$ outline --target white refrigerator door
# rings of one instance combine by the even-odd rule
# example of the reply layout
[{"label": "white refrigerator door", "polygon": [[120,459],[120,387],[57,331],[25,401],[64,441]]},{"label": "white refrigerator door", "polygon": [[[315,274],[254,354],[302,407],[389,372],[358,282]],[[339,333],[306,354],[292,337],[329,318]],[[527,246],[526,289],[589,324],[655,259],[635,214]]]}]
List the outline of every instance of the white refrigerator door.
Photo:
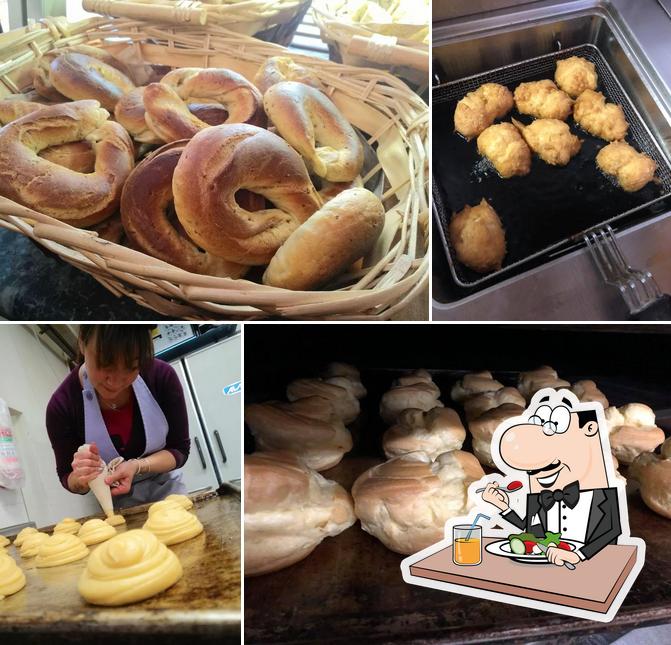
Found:
[{"label": "white refrigerator door", "polygon": [[191,354],[183,360],[192,385],[196,402],[204,425],[221,482],[241,479],[241,336],[238,334]]},{"label": "white refrigerator door", "polygon": [[215,467],[210,456],[192,396],[181,361],[179,360],[170,363],[175,370],[180,380],[184,393],[188,416],[189,426],[189,432],[191,439],[190,456],[182,468],[183,480],[190,494],[191,493],[208,488],[216,489],[219,485]]}]

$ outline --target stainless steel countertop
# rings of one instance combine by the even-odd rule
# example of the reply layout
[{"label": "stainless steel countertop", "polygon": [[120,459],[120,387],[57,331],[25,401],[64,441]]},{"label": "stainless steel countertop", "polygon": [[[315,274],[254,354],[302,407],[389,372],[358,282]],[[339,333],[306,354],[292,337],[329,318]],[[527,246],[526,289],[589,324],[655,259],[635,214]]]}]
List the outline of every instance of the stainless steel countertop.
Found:
[{"label": "stainless steel countertop", "polygon": [[[437,320],[625,320],[628,313],[623,301],[615,288],[604,283],[586,249],[581,249],[556,260],[468,297],[451,303],[432,302],[432,318]],[[616,27],[621,30],[636,57],[649,60],[647,74],[641,70],[644,83],[655,87],[661,107],[671,122],[671,59],[669,45],[671,38],[671,20],[658,0],[611,0],[600,4],[606,8],[611,7],[618,16]],[[671,293],[671,211],[616,235],[621,247],[633,268],[650,270],[664,292]],[[549,1],[529,4],[468,18],[468,26],[458,25],[450,20],[434,25],[433,36],[435,46],[447,38],[460,37],[459,28],[463,29],[463,37],[467,39],[468,33],[489,31],[507,19],[510,24],[522,15],[528,20],[537,15],[559,15],[594,6],[594,2],[579,0]],[[671,139],[664,142],[667,149],[671,148]]]}]

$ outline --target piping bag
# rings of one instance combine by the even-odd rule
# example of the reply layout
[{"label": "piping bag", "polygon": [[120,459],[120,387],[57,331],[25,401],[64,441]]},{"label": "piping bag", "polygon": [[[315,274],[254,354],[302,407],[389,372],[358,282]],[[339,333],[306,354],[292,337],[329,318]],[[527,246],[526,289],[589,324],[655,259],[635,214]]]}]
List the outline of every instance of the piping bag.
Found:
[{"label": "piping bag", "polygon": [[[95,479],[89,482],[89,486],[108,519],[114,516],[114,510],[110,486],[104,482],[113,468],[109,468],[115,460],[108,465],[101,459],[103,466],[103,470]],[[84,444],[78,448],[78,452],[86,451],[90,448],[90,444]]]}]

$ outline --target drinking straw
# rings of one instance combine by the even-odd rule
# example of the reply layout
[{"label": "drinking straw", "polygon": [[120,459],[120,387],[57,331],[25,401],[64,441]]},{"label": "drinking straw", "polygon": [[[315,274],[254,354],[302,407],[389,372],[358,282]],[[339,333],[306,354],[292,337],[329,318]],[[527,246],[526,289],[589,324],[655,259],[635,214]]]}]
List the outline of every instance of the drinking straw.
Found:
[{"label": "drinking straw", "polygon": [[480,513],[478,514],[477,514],[473,522],[470,527],[466,537],[466,540],[470,539],[471,533],[478,522],[481,518],[483,518],[487,520],[491,520],[491,518],[481,513]]}]

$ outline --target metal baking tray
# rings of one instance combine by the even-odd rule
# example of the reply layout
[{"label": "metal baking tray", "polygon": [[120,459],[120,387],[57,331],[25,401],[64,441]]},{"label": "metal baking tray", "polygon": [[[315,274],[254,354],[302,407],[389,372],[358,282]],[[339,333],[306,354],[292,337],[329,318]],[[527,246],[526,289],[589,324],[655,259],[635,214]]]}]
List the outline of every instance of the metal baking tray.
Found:
[{"label": "metal baking tray", "polygon": [[[580,242],[584,232],[596,227],[623,221],[630,216],[657,205],[671,195],[671,165],[602,54],[595,45],[585,44],[526,60],[434,87],[432,109],[433,135],[433,208],[437,231],[443,244],[453,278],[460,287],[484,287],[496,279],[522,270],[531,260],[544,261]],[[468,142],[455,132],[453,116],[458,100],[484,83],[493,82],[507,86],[512,92],[520,82],[553,78],[557,60],[576,55],[595,63],[599,79],[598,88],[610,102],[621,105],[629,125],[627,142],[654,159],[657,164],[657,183],[650,183],[637,193],[626,193],[598,169],[595,162],[596,153],[608,142],[585,133],[571,118],[567,122],[572,132],[583,140],[582,148],[565,168],[550,166],[534,155],[528,176],[501,179],[488,161],[479,156],[475,140]],[[498,213],[506,230],[507,252],[502,268],[486,275],[479,274],[459,263],[446,233],[452,213],[480,202],[484,197]],[[511,116],[528,125],[533,119],[514,110],[503,119],[510,122]]]}]

